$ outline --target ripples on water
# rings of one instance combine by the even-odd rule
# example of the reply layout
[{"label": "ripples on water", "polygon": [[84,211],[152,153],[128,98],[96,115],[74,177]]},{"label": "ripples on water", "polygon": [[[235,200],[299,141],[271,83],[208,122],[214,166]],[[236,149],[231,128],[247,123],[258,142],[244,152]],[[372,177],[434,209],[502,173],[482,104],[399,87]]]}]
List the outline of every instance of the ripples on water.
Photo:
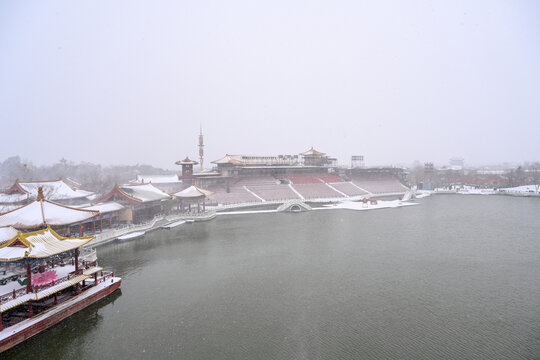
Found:
[{"label": "ripples on water", "polygon": [[540,259],[539,230],[540,200],[487,196],[437,196],[421,200],[420,206],[364,212],[333,210],[294,214],[270,214],[225,216],[204,224],[187,224],[170,231],[156,231],[139,240],[126,243],[114,243],[98,249],[101,263],[123,277],[122,294],[93,306],[7,353],[10,359],[34,357],[101,359],[106,358],[237,359],[540,359]]}]

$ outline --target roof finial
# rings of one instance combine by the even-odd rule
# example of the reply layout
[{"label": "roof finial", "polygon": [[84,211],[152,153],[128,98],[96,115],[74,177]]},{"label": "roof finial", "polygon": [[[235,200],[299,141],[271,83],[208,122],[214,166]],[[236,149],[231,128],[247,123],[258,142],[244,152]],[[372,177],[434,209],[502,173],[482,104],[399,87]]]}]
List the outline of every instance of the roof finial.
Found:
[{"label": "roof finial", "polygon": [[43,193],[43,189],[42,186],[39,186],[38,189],[37,201],[41,201],[45,200],[44,197]]}]

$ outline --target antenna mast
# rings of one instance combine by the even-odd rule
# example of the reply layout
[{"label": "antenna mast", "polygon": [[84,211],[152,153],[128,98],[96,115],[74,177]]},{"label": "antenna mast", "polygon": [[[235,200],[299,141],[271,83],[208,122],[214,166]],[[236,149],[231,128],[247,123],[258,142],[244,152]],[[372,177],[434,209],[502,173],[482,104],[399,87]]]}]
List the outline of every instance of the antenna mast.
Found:
[{"label": "antenna mast", "polygon": [[200,165],[200,169],[202,172],[204,168],[203,164],[204,152],[204,145],[202,129],[202,125],[200,125],[199,144],[199,153]]}]

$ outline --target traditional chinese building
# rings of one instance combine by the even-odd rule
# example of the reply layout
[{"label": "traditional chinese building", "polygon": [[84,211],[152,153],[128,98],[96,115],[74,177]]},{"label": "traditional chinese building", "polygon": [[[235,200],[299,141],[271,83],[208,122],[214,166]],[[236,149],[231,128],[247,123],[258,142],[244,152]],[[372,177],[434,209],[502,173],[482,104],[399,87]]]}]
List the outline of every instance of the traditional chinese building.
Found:
[{"label": "traditional chinese building", "polygon": [[100,211],[87,209],[81,209],[56,203],[45,199],[41,188],[39,188],[37,199],[27,204],[10,211],[0,214],[0,226],[11,226],[17,229],[39,229],[47,226],[51,226],[62,233],[70,233],[73,229],[69,230],[71,226],[76,226],[88,220],[96,221]]},{"label": "traditional chinese building", "polygon": [[325,153],[319,152],[312,147],[307,151],[300,154],[304,166],[334,166],[337,159],[328,157]]},{"label": "traditional chinese building", "polygon": [[191,185],[193,181],[193,166],[199,164],[198,162],[190,159],[187,157],[183,160],[175,162],[176,165],[181,165],[182,167],[182,174],[180,177],[182,181],[183,185],[184,189],[185,188]]},{"label": "traditional chinese building", "polygon": [[177,174],[163,175],[141,175],[139,174],[135,180],[130,181],[130,183],[137,184],[151,184],[166,193],[170,193],[178,191],[182,189],[182,181]]},{"label": "traditional chinese building", "polygon": [[80,234],[89,232],[96,233],[99,229],[100,233],[104,229],[110,229],[114,226],[118,226],[120,223],[120,216],[125,207],[119,203],[113,202],[106,202],[108,203],[86,204],[81,206],[77,206],[77,208],[94,211],[98,211],[99,215],[94,218],[89,219],[80,223],[79,230]]},{"label": "traditional chinese building", "polygon": [[80,204],[89,201],[89,197],[95,195],[93,192],[77,189],[70,186],[64,181],[61,179],[56,180],[44,181],[25,181],[25,182],[17,180],[13,185],[2,193],[0,193],[0,203],[7,204],[22,204],[36,199],[38,195],[38,189],[42,187],[42,192],[45,199],[64,204]]},{"label": "traditional chinese building", "polygon": [[164,201],[172,199],[169,195],[151,184],[142,184],[140,185],[115,185],[111,191],[98,199],[101,202],[105,202],[114,201],[124,206],[124,208],[120,213],[120,221],[131,223],[140,223],[151,219],[157,215],[164,212],[165,208]]},{"label": "traditional chinese building", "polygon": [[205,201],[207,196],[214,194],[214,192],[200,188],[194,185],[189,187],[172,195],[174,198],[179,199],[179,206],[182,212],[186,210],[191,211],[191,204],[197,204],[197,213],[201,213],[201,203],[203,213],[206,209],[206,205]]},{"label": "traditional chinese building", "polygon": [[79,257],[79,249],[90,242],[94,237],[68,238],[59,235],[48,226],[44,229],[26,233],[18,232],[10,239],[0,244],[0,263],[4,270],[0,275],[0,352],[5,351],[113,292],[120,287],[121,279],[115,278],[113,272],[108,272],[98,265],[95,250],[85,251]]}]

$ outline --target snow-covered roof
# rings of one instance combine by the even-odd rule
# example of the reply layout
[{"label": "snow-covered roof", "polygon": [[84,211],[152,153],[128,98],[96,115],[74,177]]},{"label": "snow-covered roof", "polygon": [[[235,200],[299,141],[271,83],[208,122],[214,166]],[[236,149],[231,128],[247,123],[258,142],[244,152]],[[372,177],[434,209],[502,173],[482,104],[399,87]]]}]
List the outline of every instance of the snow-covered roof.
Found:
[{"label": "snow-covered roof", "polygon": [[30,229],[40,227],[45,225],[58,226],[68,225],[86,220],[99,214],[99,212],[85,209],[79,209],[59,204],[46,200],[37,200],[5,213],[0,214],[0,226],[12,226],[18,229]]},{"label": "snow-covered roof", "polygon": [[18,231],[14,228],[10,226],[6,226],[4,227],[0,227],[0,245],[10,240],[16,235],[17,235]]},{"label": "snow-covered roof", "polygon": [[323,156],[327,154],[320,152],[316,150],[312,147],[308,151],[301,153],[300,154],[300,155],[305,156]]},{"label": "snow-covered roof", "polygon": [[0,203],[6,204],[10,204],[23,202],[29,199],[29,194],[14,193],[10,194],[0,193]]},{"label": "snow-covered roof", "polygon": [[198,186],[193,185],[183,190],[173,194],[173,196],[180,198],[195,198],[212,195],[214,192],[207,190],[196,187]]},{"label": "snow-covered roof", "polygon": [[195,165],[199,164],[198,162],[190,159],[186,156],[187,157],[183,160],[182,160],[175,162],[175,164],[180,165]]},{"label": "snow-covered roof", "polygon": [[169,195],[151,184],[133,184],[131,185],[117,185],[108,193],[102,196],[99,201],[103,202],[112,199],[121,199],[136,203],[142,203],[167,199],[171,199]]},{"label": "snow-covered roof", "polygon": [[36,259],[48,257],[78,248],[93,240],[93,236],[89,236],[80,238],[65,238],[60,236],[49,227],[45,229],[27,233],[18,232],[12,239],[0,246],[0,262],[8,262],[15,261],[27,258],[32,258]]},{"label": "snow-covered roof", "polygon": [[0,214],[3,213],[13,210],[21,206],[21,204],[0,204]]},{"label": "snow-covered roof", "polygon": [[173,175],[137,175],[137,179],[133,182],[136,183],[140,184],[147,183],[159,184],[172,183],[181,183],[181,181],[176,174],[171,174]]},{"label": "snow-covered roof", "polygon": [[43,187],[43,193],[46,199],[55,201],[60,200],[83,198],[95,194],[92,192],[72,188],[62,180],[54,180],[52,181],[37,181],[25,182],[17,181],[7,192],[13,193],[26,194],[32,199],[36,199],[38,194],[38,188]]},{"label": "snow-covered roof", "polygon": [[243,164],[242,157],[242,155],[232,155],[226,154],[226,156],[222,158],[211,162],[211,163],[216,164],[232,164],[239,165]]},{"label": "snow-covered roof", "polygon": [[82,185],[82,184],[68,177],[69,178],[64,178],[63,181],[69,186],[74,189],[79,189]]},{"label": "snow-covered roof", "polygon": [[168,194],[162,191],[151,184],[144,184],[140,185],[123,185],[118,187],[125,193],[141,202],[146,202],[158,200],[169,199],[170,197]]},{"label": "snow-covered roof", "polygon": [[100,203],[91,205],[87,204],[76,206],[77,208],[81,208],[87,210],[91,210],[98,211],[103,214],[103,213],[107,213],[117,211],[124,209],[124,206],[118,203],[114,202],[108,202],[104,203]]}]

